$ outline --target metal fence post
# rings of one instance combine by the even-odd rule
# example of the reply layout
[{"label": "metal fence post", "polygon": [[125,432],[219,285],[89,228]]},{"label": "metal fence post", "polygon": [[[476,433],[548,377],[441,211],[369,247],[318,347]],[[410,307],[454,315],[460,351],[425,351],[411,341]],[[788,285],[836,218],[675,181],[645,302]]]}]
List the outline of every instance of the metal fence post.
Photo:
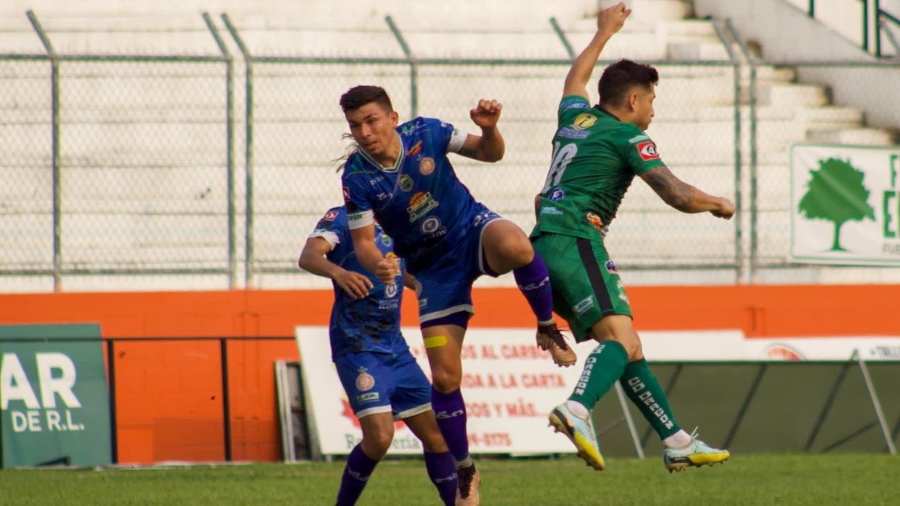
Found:
[{"label": "metal fence post", "polygon": [[254,60],[250,52],[227,13],[222,13],[221,19],[241,52],[245,63],[245,288],[250,289],[253,284],[252,279],[254,268],[255,253],[254,248],[254,162],[253,158],[254,108],[253,68]]},{"label": "metal fence post", "polygon": [[227,188],[228,238],[228,266],[229,288],[235,290],[237,282],[236,225],[235,193],[234,132],[233,105],[234,101],[233,84],[233,57],[225,44],[208,12],[203,12],[202,16],[226,63],[226,110]]},{"label": "metal fence post", "polygon": [[51,141],[52,185],[53,257],[53,270],[54,292],[60,292],[62,288],[62,254],[61,233],[62,229],[61,194],[60,114],[60,90],[59,75],[60,59],[53,46],[47,34],[32,10],[28,10],[26,14],[31,24],[41,41],[51,61],[51,112],[52,122]]},{"label": "metal fence post", "polygon": [[418,117],[418,63],[413,55],[409,46],[391,17],[388,15],[384,19],[395,37],[409,62],[410,68],[410,100],[411,104],[410,119]]}]

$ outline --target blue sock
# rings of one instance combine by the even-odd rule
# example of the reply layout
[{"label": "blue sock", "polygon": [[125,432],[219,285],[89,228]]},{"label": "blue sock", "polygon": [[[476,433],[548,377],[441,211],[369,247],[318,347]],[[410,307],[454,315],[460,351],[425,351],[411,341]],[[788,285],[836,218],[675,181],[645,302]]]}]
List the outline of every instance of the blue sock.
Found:
[{"label": "blue sock", "polygon": [[429,477],[436,487],[445,506],[454,506],[456,501],[456,494],[458,486],[458,482],[455,463],[453,457],[449,452],[439,453],[432,453],[424,452],[424,460]]},{"label": "blue sock", "polygon": [[547,267],[539,255],[535,253],[532,261],[527,265],[514,269],[514,276],[518,286],[528,302],[539,323],[552,321],[553,317],[552,313],[553,303],[552,292]]},{"label": "blue sock", "polygon": [[337,506],[351,506],[355,504],[366,485],[368,479],[372,473],[378,462],[369,458],[362,450],[358,443],[351,451],[349,455],[345,466],[340,488],[337,497]]},{"label": "blue sock", "polygon": [[432,387],[431,400],[439,428],[448,446],[449,450],[456,462],[465,461],[469,457],[467,433],[467,419],[464,401],[460,390],[458,389],[450,393],[443,393]]}]

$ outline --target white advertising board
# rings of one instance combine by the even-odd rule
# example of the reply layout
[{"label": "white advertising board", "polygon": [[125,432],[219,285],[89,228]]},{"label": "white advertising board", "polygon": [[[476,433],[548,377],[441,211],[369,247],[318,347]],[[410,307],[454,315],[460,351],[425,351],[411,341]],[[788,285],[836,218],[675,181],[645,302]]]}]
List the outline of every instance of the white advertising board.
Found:
[{"label": "white advertising board", "polygon": [[[536,348],[533,329],[480,329],[472,328],[467,332],[463,353],[464,375],[462,389],[466,403],[471,453],[536,454],[575,453],[568,439],[548,428],[547,416],[551,409],[568,398],[582,371],[584,360],[596,344],[586,343],[576,346],[580,361],[573,367],[560,368],[553,364],[548,353]],[[300,355],[306,404],[312,440],[317,443],[322,455],[347,455],[362,437],[358,422],[352,413],[330,357],[327,327],[297,327],[296,332]],[[642,333],[648,355],[665,355],[673,360],[694,358],[712,360],[716,355],[736,359],[744,353],[741,331],[730,330],[697,332],[654,332]],[[420,441],[401,423],[397,423],[391,454],[421,454]],[[423,370],[431,376],[418,328],[404,328],[403,333]]]}]

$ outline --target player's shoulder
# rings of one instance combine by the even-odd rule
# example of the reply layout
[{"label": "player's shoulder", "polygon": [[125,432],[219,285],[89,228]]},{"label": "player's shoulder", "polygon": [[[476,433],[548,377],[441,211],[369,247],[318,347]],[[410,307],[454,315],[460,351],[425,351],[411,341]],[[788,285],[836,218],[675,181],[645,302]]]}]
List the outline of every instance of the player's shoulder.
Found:
[{"label": "player's shoulder", "polygon": [[333,207],[326,211],[320,220],[320,222],[334,223],[338,224],[347,221],[347,216],[346,207],[342,205]]},{"label": "player's shoulder", "polygon": [[420,116],[398,126],[397,130],[402,137],[413,137],[421,135],[423,132],[439,128],[447,124],[440,119]]},{"label": "player's shoulder", "polygon": [[592,109],[589,101],[586,97],[579,95],[565,95],[560,101],[558,108],[561,113],[564,113],[574,111],[582,111],[586,109]]}]

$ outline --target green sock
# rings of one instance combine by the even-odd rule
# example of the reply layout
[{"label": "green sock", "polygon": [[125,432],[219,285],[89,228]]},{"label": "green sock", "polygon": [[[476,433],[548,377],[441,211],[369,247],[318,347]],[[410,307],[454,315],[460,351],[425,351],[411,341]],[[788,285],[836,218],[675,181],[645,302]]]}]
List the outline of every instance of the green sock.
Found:
[{"label": "green sock", "polygon": [[681,429],[674,417],[666,395],[656,378],[650,370],[645,359],[628,363],[619,381],[630,400],[637,406],[645,418],[663,440]]},{"label": "green sock", "polygon": [[586,359],[583,371],[569,399],[578,402],[591,410],[600,399],[614,384],[622,375],[628,360],[627,354],[623,346],[615,341],[605,341],[596,347]]}]

